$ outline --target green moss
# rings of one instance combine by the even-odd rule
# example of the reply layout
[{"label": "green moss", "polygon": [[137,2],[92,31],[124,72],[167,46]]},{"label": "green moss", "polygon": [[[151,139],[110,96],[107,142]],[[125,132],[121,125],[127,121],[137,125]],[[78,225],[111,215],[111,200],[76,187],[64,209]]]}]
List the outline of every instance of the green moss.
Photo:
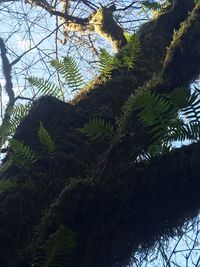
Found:
[{"label": "green moss", "polygon": [[117,24],[113,17],[113,12],[115,9],[115,5],[113,5],[109,7],[104,7],[98,10],[91,18],[89,23],[94,26],[95,31],[101,36],[112,43],[113,49],[117,52],[123,47],[127,44],[126,38],[125,38],[123,29]]},{"label": "green moss", "polygon": [[89,92],[98,86],[104,83],[104,80],[100,77],[102,76],[97,76],[96,78],[91,81],[87,83],[88,84],[84,86],[83,89],[80,90],[74,97],[70,102],[70,104],[75,105],[80,101],[85,98],[88,93]]},{"label": "green moss", "polygon": [[[173,55],[176,49],[179,48],[181,49],[182,44],[184,39],[186,39],[188,34],[189,35],[190,35],[192,30],[193,30],[194,25],[196,22],[198,18],[200,10],[200,3],[198,3],[192,12],[188,19],[182,22],[179,29],[178,30],[174,32],[173,38],[170,45],[167,49],[166,57],[164,62],[164,66],[168,64],[169,64],[169,62],[173,60]],[[193,48],[188,48],[191,49]]]}]

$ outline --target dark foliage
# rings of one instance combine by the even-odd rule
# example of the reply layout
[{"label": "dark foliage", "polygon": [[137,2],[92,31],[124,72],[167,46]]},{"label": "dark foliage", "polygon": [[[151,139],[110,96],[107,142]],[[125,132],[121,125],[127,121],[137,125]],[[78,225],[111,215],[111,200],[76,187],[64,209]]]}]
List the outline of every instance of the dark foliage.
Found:
[{"label": "dark foliage", "polygon": [[[79,129],[84,127],[85,123],[96,117],[102,118],[109,123],[114,123],[122,113],[122,107],[130,94],[134,94],[136,90],[152,90],[164,93],[174,90],[178,86],[187,86],[198,76],[200,65],[199,43],[200,29],[199,25],[200,17],[200,3],[194,9],[194,1],[188,0],[177,0],[173,8],[156,19],[142,26],[138,33],[141,44],[141,52],[134,64],[134,68],[128,71],[123,67],[112,71],[110,80],[105,82],[100,76],[70,103],[64,103],[51,96],[42,97],[34,103],[30,112],[24,119],[13,137],[36,151],[40,152],[41,146],[37,133],[41,123],[56,143],[57,156],[52,159],[43,158],[33,163],[27,172],[23,172],[13,164],[11,159],[12,151],[9,152],[1,169],[1,179],[13,179],[16,183],[15,187],[0,194],[0,251],[1,265],[7,267],[29,267],[38,250],[61,225],[68,227],[75,235],[76,246],[72,252],[71,259],[69,266],[92,267],[104,267],[125,266],[130,263],[132,255],[140,246],[144,249],[151,247],[161,236],[173,235],[184,221],[195,216],[199,208],[199,196],[200,174],[199,168],[200,156],[198,143],[176,150],[148,161],[136,162],[135,156],[138,151],[144,151],[151,141],[146,136],[146,131],[138,121],[134,112],[130,115],[131,121],[129,129],[120,139],[114,138],[110,142],[106,139],[100,142],[90,141]],[[193,65],[194,58],[198,59]],[[137,134],[133,135],[132,128]]]}]

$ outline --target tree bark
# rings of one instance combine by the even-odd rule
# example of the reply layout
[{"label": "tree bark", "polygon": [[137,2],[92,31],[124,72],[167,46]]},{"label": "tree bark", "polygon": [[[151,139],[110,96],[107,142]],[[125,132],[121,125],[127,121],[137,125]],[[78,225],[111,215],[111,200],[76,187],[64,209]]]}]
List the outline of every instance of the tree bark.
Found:
[{"label": "tree bark", "polygon": [[[136,140],[126,137],[111,150],[109,142],[94,143],[90,141],[77,130],[93,117],[100,117],[113,123],[121,113],[123,105],[130,95],[141,88],[163,92],[170,92],[178,86],[188,85],[200,74],[200,4],[194,5],[194,1],[188,0],[178,0],[170,11],[142,26],[138,33],[141,41],[141,53],[138,57],[135,68],[128,72],[124,69],[119,69],[112,72],[112,80],[105,82],[98,78],[82,94],[77,96],[71,103],[64,103],[54,98],[46,96],[35,102],[31,111],[18,128],[14,138],[22,141],[36,151],[40,151],[40,145],[37,135],[38,128],[41,122],[55,140],[58,152],[57,158],[50,160],[42,159],[35,163],[29,172],[21,172],[13,164],[8,154],[1,172],[1,178],[14,178],[19,185],[11,192],[1,193],[0,216],[0,235],[1,239],[0,254],[3,266],[28,267],[38,248],[45,240],[63,224],[67,226],[75,233],[77,244],[72,255],[70,266],[90,267],[105,267],[124,266],[130,262],[132,254],[141,246],[148,248],[162,235],[168,236],[187,219],[195,216],[199,208],[199,196],[198,191],[200,180],[199,162],[200,160],[199,143],[178,149],[151,161],[133,164],[130,154],[130,144],[141,147],[145,141],[143,136]],[[37,225],[37,233],[32,231]]]}]

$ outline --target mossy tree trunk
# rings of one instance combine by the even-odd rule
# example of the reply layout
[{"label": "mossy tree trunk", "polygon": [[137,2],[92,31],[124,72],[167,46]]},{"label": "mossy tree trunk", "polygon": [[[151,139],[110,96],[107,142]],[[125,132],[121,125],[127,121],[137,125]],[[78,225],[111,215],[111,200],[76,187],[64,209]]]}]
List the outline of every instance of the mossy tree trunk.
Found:
[{"label": "mossy tree trunk", "polygon": [[0,195],[0,255],[2,266],[29,267],[40,245],[63,224],[71,229],[75,233],[76,241],[76,246],[71,256],[70,266],[77,267],[105,267],[124,266],[130,262],[132,254],[141,246],[150,247],[162,235],[169,235],[187,219],[196,215],[200,206],[199,188],[200,184],[200,172],[199,168],[200,156],[199,143],[178,149],[148,162],[133,164],[132,148],[144,149],[150,141],[145,139],[144,129],[138,129],[139,133],[135,136],[127,135],[118,143],[113,146],[107,141],[96,142],[91,141],[78,130],[92,118],[99,117],[114,123],[117,117],[121,115],[123,105],[130,95],[141,88],[145,88],[163,93],[169,92],[180,86],[188,86],[200,73],[200,4],[194,5],[194,1],[188,0],[177,0],[173,8],[168,12],[142,26],[139,32],[141,51],[135,66],[132,70],[119,69],[113,71],[111,80],[105,82],[98,79],[86,90],[69,104],[48,96],[42,98],[35,102],[29,114],[23,121],[17,130],[14,137],[37,151],[41,150],[37,133],[41,122],[55,140],[58,152],[56,158],[39,160],[27,171],[20,171],[11,161],[9,155],[5,161],[5,167],[0,174],[2,178],[11,178],[17,180],[17,186],[10,192],[5,192]]}]

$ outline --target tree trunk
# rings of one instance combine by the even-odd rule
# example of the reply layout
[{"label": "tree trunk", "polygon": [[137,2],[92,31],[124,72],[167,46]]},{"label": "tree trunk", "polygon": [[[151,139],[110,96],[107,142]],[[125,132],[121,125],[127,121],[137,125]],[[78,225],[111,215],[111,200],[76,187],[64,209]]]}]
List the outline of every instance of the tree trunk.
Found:
[{"label": "tree trunk", "polygon": [[70,103],[64,103],[52,97],[46,96],[35,102],[29,114],[23,121],[17,130],[14,138],[22,141],[31,148],[37,151],[41,149],[37,133],[41,122],[55,140],[58,152],[57,157],[51,160],[43,158],[39,160],[27,171],[20,171],[10,160],[11,151],[7,157],[1,172],[1,178],[11,178],[16,180],[18,185],[10,192],[5,192],[0,195],[1,200],[0,209],[0,253],[2,266],[29,267],[40,245],[63,224],[71,229],[75,234],[76,246],[71,256],[70,266],[89,267],[105,267],[124,266],[129,263],[133,254],[141,246],[148,248],[162,235],[168,236],[174,233],[177,226],[181,226],[185,220],[196,215],[200,205],[198,189],[200,184],[200,173],[199,166],[200,156],[199,143],[178,149],[155,159],[150,162],[132,163],[131,150],[133,146],[144,148],[148,140],[144,140],[145,136],[138,136],[134,140],[127,136],[120,142],[116,143],[112,146],[108,141],[92,142],[78,130],[92,118],[99,117],[114,123],[117,117],[121,116],[123,105],[130,95],[143,88],[164,93],[169,92],[180,86],[187,86],[200,74],[200,4],[194,5],[194,1],[188,0],[177,0],[170,11],[151,21],[142,26],[138,33],[141,44],[141,51],[133,70],[118,69],[113,71],[111,80],[105,82],[98,78]]}]

